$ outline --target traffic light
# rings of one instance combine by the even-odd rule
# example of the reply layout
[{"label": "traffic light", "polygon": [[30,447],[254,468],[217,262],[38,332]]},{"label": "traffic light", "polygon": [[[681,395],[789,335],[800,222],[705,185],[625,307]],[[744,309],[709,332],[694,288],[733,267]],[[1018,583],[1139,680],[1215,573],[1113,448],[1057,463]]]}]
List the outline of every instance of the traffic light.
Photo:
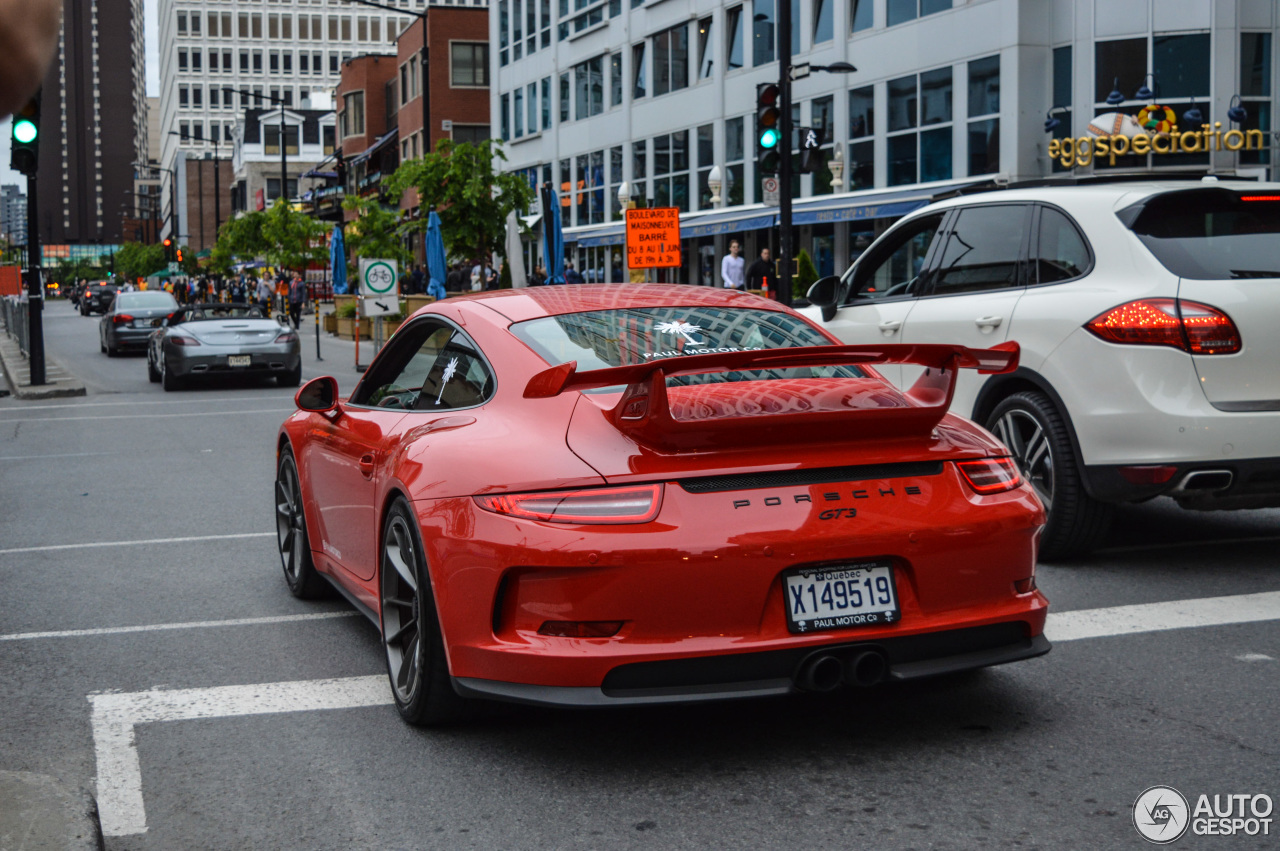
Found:
[{"label": "traffic light", "polygon": [[779,154],[777,149],[781,140],[779,121],[780,117],[778,85],[771,83],[757,85],[757,155],[761,172],[765,174],[776,174],[779,167]]},{"label": "traffic light", "polygon": [[175,258],[178,263],[183,263],[183,252],[180,247],[175,249]]},{"label": "traffic light", "polygon": [[13,115],[12,128],[11,168],[27,176],[35,176],[38,169],[39,133],[41,93],[37,91],[27,103]]},{"label": "traffic light", "polygon": [[173,259],[173,242],[171,238],[166,238],[163,240],[164,254],[165,260],[169,261]]},{"label": "traffic light", "polygon": [[801,128],[801,173],[820,173],[825,164],[821,149],[824,139],[824,131],[820,128]]}]

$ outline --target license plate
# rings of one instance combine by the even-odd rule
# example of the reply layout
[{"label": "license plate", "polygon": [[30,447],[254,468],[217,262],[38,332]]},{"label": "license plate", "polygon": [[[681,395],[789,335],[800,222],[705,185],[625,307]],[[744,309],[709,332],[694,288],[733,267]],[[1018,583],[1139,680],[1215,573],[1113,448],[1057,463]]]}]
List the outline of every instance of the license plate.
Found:
[{"label": "license plate", "polygon": [[251,365],[251,355],[241,355],[239,356],[228,356],[228,365],[231,367],[246,367]]},{"label": "license plate", "polygon": [[151,319],[138,319],[133,322],[135,328],[143,328],[152,327],[155,321]]},{"label": "license plate", "polygon": [[798,633],[892,623],[900,619],[892,568],[886,563],[869,562],[816,569],[801,569],[784,574],[784,586],[788,626],[791,632]]}]

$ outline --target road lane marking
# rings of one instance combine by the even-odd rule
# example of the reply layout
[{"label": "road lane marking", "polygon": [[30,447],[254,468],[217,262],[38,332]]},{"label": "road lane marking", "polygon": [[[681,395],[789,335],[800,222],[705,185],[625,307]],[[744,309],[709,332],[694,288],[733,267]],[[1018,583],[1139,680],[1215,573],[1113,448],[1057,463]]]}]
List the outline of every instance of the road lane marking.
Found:
[{"label": "road lane marking", "polygon": [[1265,654],[1257,653],[1247,653],[1234,657],[1239,661],[1249,662],[1268,661],[1274,661],[1274,657]]},{"label": "road lane marking", "polygon": [[[126,402],[70,403],[47,405],[17,405],[0,409],[0,413],[19,412],[35,410],[54,410],[77,409],[92,407],[111,407],[147,405],[206,404],[215,404],[227,401],[223,398],[202,398],[180,399],[167,398],[162,400],[142,400]],[[284,398],[284,394],[280,394],[279,398]]]},{"label": "road lane marking", "polygon": [[277,532],[245,533],[133,540],[50,545],[0,549],[0,555],[93,548],[131,546],[225,540],[276,536]]},{"label": "road lane marking", "polygon": [[[147,825],[135,726],[153,722],[380,706],[394,703],[385,674],[359,677],[175,690],[156,689],[146,692],[89,694],[97,770],[97,799],[103,833],[108,837],[146,833]],[[1254,594],[1073,611],[1049,615],[1045,633],[1056,643],[1114,635],[1280,619],[1280,591]]]},{"label": "road lane marking", "polygon": [[155,413],[96,415],[61,417],[41,417],[2,419],[1,423],[55,422],[128,419],[145,418],[149,419],[224,416],[236,416],[250,414],[262,414],[266,413],[275,414],[296,412],[296,408],[282,408],[278,409],[257,409],[234,411],[220,411],[177,413],[159,414]]},{"label": "road lane marking", "polygon": [[38,455],[16,456],[0,456],[0,462],[7,461],[40,460],[56,458],[61,458],[82,457],[112,455],[118,453],[94,452],[85,452],[81,453],[65,453]]},{"label": "road lane marking", "polygon": [[393,702],[386,675],[349,678],[176,690],[161,690],[124,694],[100,694],[89,696],[92,703],[92,725],[97,765],[97,802],[104,836],[120,836],[146,833],[147,826],[134,726],[144,723],[328,709],[341,709],[384,705]]},{"label": "road lane marking", "polygon": [[1188,628],[1227,625],[1280,619],[1280,591],[1251,594],[1173,601],[1064,612],[1050,614],[1045,632],[1051,642],[1059,642]]},{"label": "road lane marking", "polygon": [[218,620],[156,624],[72,630],[0,634],[0,641],[10,641],[85,637],[145,632],[243,626],[339,618],[354,616],[360,613],[353,610]]}]

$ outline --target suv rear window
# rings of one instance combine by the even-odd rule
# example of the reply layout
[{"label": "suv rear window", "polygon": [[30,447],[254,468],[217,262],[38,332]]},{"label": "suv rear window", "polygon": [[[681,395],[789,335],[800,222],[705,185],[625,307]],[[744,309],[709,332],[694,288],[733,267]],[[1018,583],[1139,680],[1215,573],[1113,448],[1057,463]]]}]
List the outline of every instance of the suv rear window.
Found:
[{"label": "suv rear window", "polygon": [[1120,212],[1120,217],[1168,270],[1183,278],[1206,280],[1252,278],[1280,278],[1280,193],[1261,189],[1253,193],[1207,188],[1161,194]]}]

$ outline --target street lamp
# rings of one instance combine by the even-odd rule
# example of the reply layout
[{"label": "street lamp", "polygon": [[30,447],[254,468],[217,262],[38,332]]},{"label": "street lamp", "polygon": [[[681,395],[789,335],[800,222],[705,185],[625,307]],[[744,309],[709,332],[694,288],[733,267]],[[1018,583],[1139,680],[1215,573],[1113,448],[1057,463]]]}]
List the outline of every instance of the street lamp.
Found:
[{"label": "street lamp", "polygon": [[842,151],[842,144],[836,143],[834,147],[833,157],[827,164],[832,176],[831,185],[833,192],[839,192],[843,187],[843,176],[845,168]]},{"label": "street lamp", "polygon": [[431,150],[431,137],[432,131],[430,117],[428,26],[428,14],[429,4],[424,4],[424,11],[417,12],[387,3],[381,3],[374,0],[345,0],[351,3],[413,16],[420,20],[422,31],[421,68],[422,82],[422,103],[424,138],[427,152]]},{"label": "street lamp", "polygon": [[[215,181],[215,238],[220,226],[220,194],[221,190],[220,177],[220,166],[219,145],[217,137],[213,135],[210,139],[214,147]],[[175,135],[180,137],[181,141],[190,141],[187,135],[179,131],[168,131],[169,135]],[[203,212],[201,212],[202,224],[203,230]]]},{"label": "street lamp", "polygon": [[722,200],[720,194],[723,183],[721,170],[719,166],[715,164],[712,168],[708,176],[708,187],[711,193],[709,201],[713,207],[719,206]]},{"label": "street lamp", "polygon": [[[251,91],[236,89],[229,87],[223,87],[224,99],[229,91],[240,94],[242,98],[251,97],[277,104],[280,108],[279,133],[279,140],[281,159],[280,193],[279,197],[287,199],[287,175],[284,110],[286,101],[282,98]],[[299,145],[301,153],[301,128],[299,128]]]}]

